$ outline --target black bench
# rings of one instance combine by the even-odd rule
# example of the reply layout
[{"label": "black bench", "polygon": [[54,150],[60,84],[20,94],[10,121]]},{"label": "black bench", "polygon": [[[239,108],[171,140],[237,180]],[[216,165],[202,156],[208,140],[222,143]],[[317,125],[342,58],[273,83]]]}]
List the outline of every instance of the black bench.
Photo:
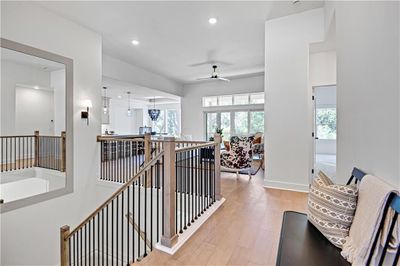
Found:
[{"label": "black bench", "polygon": [[[299,266],[342,265],[350,265],[340,254],[341,250],[329,242],[308,220],[306,214],[292,211],[284,211],[283,220],[278,251],[276,265],[285,266],[295,265]],[[392,193],[384,210],[383,217],[385,217],[389,207],[393,208],[396,213],[391,224],[395,223],[400,211],[400,196]],[[356,168],[354,168],[351,176],[347,184],[350,184],[354,178],[356,183],[361,180],[366,173]],[[397,265],[399,258],[400,247],[399,246],[392,265]],[[387,243],[379,260],[381,266],[386,254]],[[377,243],[379,233],[374,238],[373,250]],[[382,219],[379,231],[382,229],[383,225]],[[371,252],[368,262],[373,254]],[[393,231],[389,231],[390,236]]]}]

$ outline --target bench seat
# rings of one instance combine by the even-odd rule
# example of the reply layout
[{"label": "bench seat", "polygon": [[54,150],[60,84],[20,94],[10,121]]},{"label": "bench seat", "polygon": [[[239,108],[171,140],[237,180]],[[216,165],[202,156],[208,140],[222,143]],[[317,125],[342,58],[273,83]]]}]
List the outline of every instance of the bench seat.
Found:
[{"label": "bench seat", "polygon": [[333,265],[337,266],[344,265],[350,265],[340,254],[341,250],[332,244],[310,223],[308,221],[306,214],[292,211],[284,211],[281,233],[276,265],[288,266],[292,265],[301,266],[318,266],[325,265],[323,266]]}]

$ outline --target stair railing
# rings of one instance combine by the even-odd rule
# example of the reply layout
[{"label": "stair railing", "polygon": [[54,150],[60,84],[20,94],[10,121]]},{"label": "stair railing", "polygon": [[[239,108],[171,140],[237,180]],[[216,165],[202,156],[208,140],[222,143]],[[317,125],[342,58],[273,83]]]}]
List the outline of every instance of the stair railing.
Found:
[{"label": "stair railing", "polygon": [[181,233],[192,224],[217,200],[221,199],[220,190],[219,148],[220,142],[220,137],[216,136],[215,142],[195,143],[178,148],[174,138],[165,137],[162,141],[154,142],[160,145],[159,152],[136,173],[91,214],[72,231],[67,225],[60,228],[61,265],[129,265],[144,258],[153,248],[157,242],[168,248],[172,248],[178,241],[178,227]]}]

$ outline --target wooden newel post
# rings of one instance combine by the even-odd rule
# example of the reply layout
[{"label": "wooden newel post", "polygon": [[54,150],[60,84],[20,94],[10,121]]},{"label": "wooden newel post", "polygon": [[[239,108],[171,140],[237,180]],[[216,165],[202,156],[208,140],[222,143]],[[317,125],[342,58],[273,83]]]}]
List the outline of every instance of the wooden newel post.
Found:
[{"label": "wooden newel post", "polygon": [[[150,133],[146,133],[144,136],[144,153],[145,151],[144,160],[144,165],[145,165],[151,161],[151,135]],[[145,185],[147,188],[151,186],[151,179],[149,178],[147,178],[147,181]]]},{"label": "wooden newel post", "polygon": [[145,158],[145,164],[151,161],[151,135],[150,133],[146,133],[144,136],[144,142]]},{"label": "wooden newel post", "polygon": [[214,135],[215,148],[214,152],[215,158],[215,194],[216,200],[221,200],[222,196],[221,195],[221,172],[220,153],[220,146],[222,142],[222,138],[220,134],[216,133]]},{"label": "wooden newel post", "polygon": [[61,133],[61,168],[61,172],[65,172],[66,168],[66,133],[67,132],[63,131]]},{"label": "wooden newel post", "polygon": [[60,264],[61,266],[65,266],[69,265],[69,243],[68,245],[69,239],[66,239],[70,232],[70,227],[66,225],[60,228]]},{"label": "wooden newel post", "polygon": [[37,167],[39,166],[39,144],[40,146],[39,141],[39,131],[34,131],[34,144],[35,148],[34,157],[34,166]]},{"label": "wooden newel post", "polygon": [[175,193],[176,189],[175,154],[175,137],[165,137],[163,142],[164,148],[164,181],[164,194],[163,198],[164,202],[164,232],[161,238],[161,245],[171,248],[176,244],[178,237],[176,233],[175,226],[176,221],[175,218],[175,199],[176,195]]}]

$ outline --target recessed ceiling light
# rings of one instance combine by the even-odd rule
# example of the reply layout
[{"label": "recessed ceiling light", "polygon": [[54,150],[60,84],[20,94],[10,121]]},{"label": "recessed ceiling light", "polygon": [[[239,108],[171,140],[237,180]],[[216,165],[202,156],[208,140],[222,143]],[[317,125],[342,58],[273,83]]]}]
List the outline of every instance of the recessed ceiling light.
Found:
[{"label": "recessed ceiling light", "polygon": [[34,86],[33,88],[37,90],[39,90],[39,86]]},{"label": "recessed ceiling light", "polygon": [[139,45],[139,41],[137,40],[132,40],[132,42],[131,43],[136,46]]},{"label": "recessed ceiling light", "polygon": [[208,22],[211,24],[216,24],[217,23],[217,19],[215,18],[209,18]]},{"label": "recessed ceiling light", "polygon": [[120,99],[123,97],[120,95],[116,96]]}]

